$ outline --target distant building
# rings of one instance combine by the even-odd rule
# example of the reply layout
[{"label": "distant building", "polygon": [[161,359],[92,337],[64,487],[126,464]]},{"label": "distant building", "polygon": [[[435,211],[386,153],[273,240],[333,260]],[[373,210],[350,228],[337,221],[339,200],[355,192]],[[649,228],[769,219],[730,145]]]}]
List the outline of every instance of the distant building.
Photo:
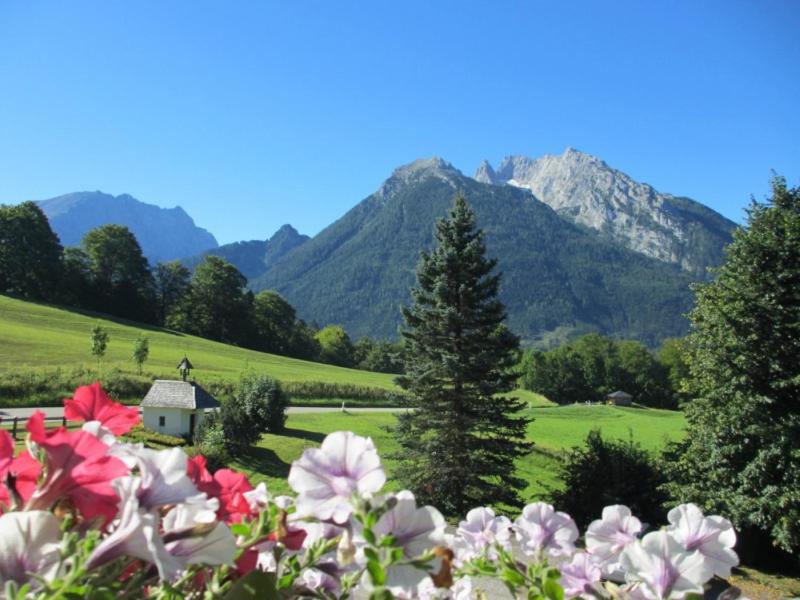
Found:
[{"label": "distant building", "polygon": [[183,380],[156,380],[141,403],[143,423],[146,428],[156,432],[176,436],[192,435],[202,420],[207,409],[214,409],[220,406],[219,402],[198,384],[187,380],[192,365],[185,356],[179,367]]},{"label": "distant building", "polygon": [[631,406],[632,402],[632,396],[624,391],[618,390],[606,396],[607,404],[621,406]]}]

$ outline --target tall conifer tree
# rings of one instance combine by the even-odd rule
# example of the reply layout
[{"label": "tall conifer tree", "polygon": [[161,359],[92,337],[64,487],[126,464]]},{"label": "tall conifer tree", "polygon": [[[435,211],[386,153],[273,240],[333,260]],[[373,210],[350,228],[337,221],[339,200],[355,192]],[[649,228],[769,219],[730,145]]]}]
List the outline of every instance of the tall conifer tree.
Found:
[{"label": "tall conifer tree", "polygon": [[413,410],[399,416],[395,433],[402,450],[396,456],[400,462],[398,474],[402,482],[414,491],[421,502],[434,504],[446,514],[463,515],[469,508],[482,505],[520,505],[519,491],[525,482],[514,475],[515,459],[525,454],[531,446],[525,441],[527,419],[517,414],[523,403],[497,395],[513,390],[516,376],[512,371],[517,359],[519,340],[504,326],[505,308],[497,299],[500,276],[492,273],[497,261],[487,259],[483,232],[476,228],[475,215],[462,195],[457,195],[447,218],[436,224],[437,248],[429,254],[423,252],[418,269],[418,287],[412,289],[413,306],[402,310],[408,328],[402,332],[408,356],[405,375],[398,378],[398,383],[411,394]]}]

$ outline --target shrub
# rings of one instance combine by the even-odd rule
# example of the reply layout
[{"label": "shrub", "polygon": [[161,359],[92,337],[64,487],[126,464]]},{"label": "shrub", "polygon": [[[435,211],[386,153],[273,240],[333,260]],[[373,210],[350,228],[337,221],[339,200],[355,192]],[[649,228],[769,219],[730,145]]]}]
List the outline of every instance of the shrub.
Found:
[{"label": "shrub", "polygon": [[551,492],[551,500],[569,513],[580,526],[585,526],[601,512],[604,505],[625,504],[646,523],[661,521],[665,518],[662,506],[667,497],[658,489],[664,482],[652,456],[631,439],[627,441],[603,439],[598,428],[587,434],[585,447],[574,446],[566,458],[559,477],[564,483],[564,489]]},{"label": "shrub", "polygon": [[277,433],[283,431],[287,417],[286,410],[290,403],[290,398],[284,391],[280,383],[275,379],[262,375],[246,374],[240,379],[235,395],[247,405],[253,416],[263,427],[262,431]]},{"label": "shrub", "polygon": [[145,428],[140,424],[131,429],[125,436],[128,440],[135,442],[142,442],[149,446],[154,446],[175,447],[186,445],[186,440],[181,437],[172,436],[152,431]]},{"label": "shrub", "polygon": [[208,468],[213,471],[217,469],[226,467],[230,460],[230,455],[221,419],[219,413],[215,412],[206,413],[204,418],[196,429],[194,435],[195,453],[202,455],[206,458]]},{"label": "shrub", "polygon": [[278,432],[283,430],[286,418],[286,409],[289,404],[289,399],[276,380],[263,375],[245,374],[241,379],[232,397],[221,406],[220,417],[227,448],[232,454],[236,454],[258,441],[263,433],[269,431]]}]

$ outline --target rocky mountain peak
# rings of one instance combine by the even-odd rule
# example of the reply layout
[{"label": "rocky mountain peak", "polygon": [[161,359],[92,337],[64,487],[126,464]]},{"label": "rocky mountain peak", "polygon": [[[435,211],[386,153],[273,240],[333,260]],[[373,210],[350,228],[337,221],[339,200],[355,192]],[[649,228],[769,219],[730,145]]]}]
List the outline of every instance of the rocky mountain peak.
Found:
[{"label": "rocky mountain peak", "polygon": [[475,174],[474,179],[482,183],[495,184],[497,183],[497,176],[494,170],[488,160],[484,159],[477,169]]},{"label": "rocky mountain peak", "polygon": [[447,182],[453,187],[457,187],[456,179],[464,175],[450,163],[439,157],[433,157],[425,159],[419,159],[395,169],[390,178],[386,180],[378,191],[377,196],[385,200],[391,196],[400,186],[413,184],[427,178],[435,177]]},{"label": "rocky mountain peak", "polygon": [[704,275],[707,267],[719,263],[722,250],[709,257],[703,247],[720,248],[731,240],[730,234],[736,225],[698,202],[658,192],[648,184],[638,182],[626,174],[611,167],[597,157],[569,147],[560,155],[545,155],[536,159],[524,156],[506,156],[494,172],[488,163],[482,164],[475,173],[476,180],[497,185],[509,185],[530,190],[538,199],[549,205],[565,218],[597,230],[636,251],[665,262],[674,263],[691,272]]}]

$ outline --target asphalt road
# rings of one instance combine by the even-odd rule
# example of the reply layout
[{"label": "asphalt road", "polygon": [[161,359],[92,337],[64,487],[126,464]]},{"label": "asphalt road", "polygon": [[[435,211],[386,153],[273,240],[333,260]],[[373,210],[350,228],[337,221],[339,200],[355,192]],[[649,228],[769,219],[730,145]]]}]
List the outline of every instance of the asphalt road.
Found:
[{"label": "asphalt road", "polygon": [[[0,408],[0,418],[5,419],[17,417],[22,418],[27,418],[33,414],[37,410],[44,412],[46,417],[59,417],[63,416],[63,407],[26,407],[22,408]],[[288,414],[322,413],[341,412],[341,407],[292,406],[287,409]],[[347,413],[374,413],[378,412],[385,413],[401,412],[407,409],[399,408],[354,408],[346,408]]]}]

